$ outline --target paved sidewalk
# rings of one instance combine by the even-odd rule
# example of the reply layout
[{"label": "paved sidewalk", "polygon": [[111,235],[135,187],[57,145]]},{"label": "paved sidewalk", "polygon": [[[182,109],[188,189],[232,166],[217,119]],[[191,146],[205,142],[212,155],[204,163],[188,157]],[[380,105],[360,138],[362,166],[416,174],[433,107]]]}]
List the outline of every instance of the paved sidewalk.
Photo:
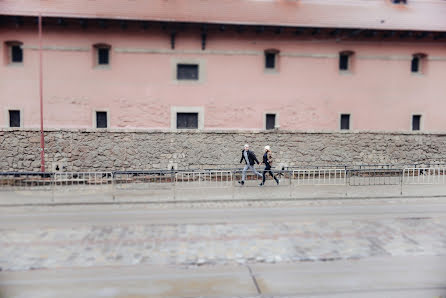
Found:
[{"label": "paved sidewalk", "polygon": [[247,201],[295,199],[347,198],[425,197],[446,196],[446,185],[396,185],[351,186],[347,185],[338,186],[322,185],[283,185],[277,186],[271,183],[260,188],[255,181],[248,181],[245,186],[241,186],[236,183],[222,187],[193,184],[182,186],[173,186],[169,184],[160,186],[139,185],[133,188],[125,189],[117,189],[110,185],[102,186],[71,186],[57,187],[52,190],[28,190],[6,191],[0,190],[0,206],[52,204],[98,204],[141,203],[148,202],[152,203],[173,202],[222,201]]}]

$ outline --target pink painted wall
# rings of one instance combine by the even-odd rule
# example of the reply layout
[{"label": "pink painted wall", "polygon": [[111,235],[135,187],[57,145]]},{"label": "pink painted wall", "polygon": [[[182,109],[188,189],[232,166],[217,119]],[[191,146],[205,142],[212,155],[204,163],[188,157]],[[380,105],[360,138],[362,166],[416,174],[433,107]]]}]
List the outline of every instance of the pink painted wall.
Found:
[{"label": "pink painted wall", "polygon": [[[153,28],[145,32],[132,27],[124,31],[118,28],[80,30],[75,27],[50,27],[44,31],[44,47],[88,48],[88,51],[46,50],[44,54],[44,109],[45,126],[53,128],[93,128],[93,110],[106,108],[110,113],[110,128],[170,128],[171,106],[203,106],[205,113],[204,129],[264,129],[264,112],[278,112],[280,130],[312,130],[339,131],[339,114],[351,113],[351,129],[356,130],[407,131],[411,129],[411,114],[423,114],[422,127],[423,131],[446,131],[446,83],[446,42],[400,41],[344,41],[300,39],[291,34],[218,32],[209,32],[206,50],[201,52],[200,32],[188,31],[179,33],[176,40],[176,49],[170,53],[170,37],[166,32]],[[23,108],[24,127],[39,127],[38,51],[29,47],[38,46],[36,28],[0,28],[2,50],[4,54],[4,40],[21,40],[24,44],[24,66],[0,65],[0,126],[7,127],[6,108]],[[172,58],[199,59],[205,62],[207,71],[205,82],[194,84],[177,84],[172,81]],[[94,69],[92,48],[94,43],[107,43],[112,45],[110,69]],[[273,74],[264,72],[264,50],[269,48],[280,49],[279,71]],[[353,70],[351,74],[339,74],[337,54],[343,50],[355,51]],[[420,52],[428,54],[424,75],[413,75],[410,71],[410,55]],[[163,51],[167,53],[122,53],[119,49],[141,49]],[[184,50],[197,52],[185,54]],[[229,50],[239,52],[230,55]],[[218,50],[220,54],[209,54]],[[316,57],[323,54],[325,58]]]}]

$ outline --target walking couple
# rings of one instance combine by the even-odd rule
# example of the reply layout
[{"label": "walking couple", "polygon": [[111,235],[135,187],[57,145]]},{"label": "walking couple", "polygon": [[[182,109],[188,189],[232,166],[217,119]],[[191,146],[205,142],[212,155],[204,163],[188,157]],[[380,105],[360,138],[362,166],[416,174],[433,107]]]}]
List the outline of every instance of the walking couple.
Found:
[{"label": "walking couple", "polygon": [[[242,180],[237,183],[244,185],[246,175],[246,171],[250,169],[254,172],[257,176],[262,177],[262,183],[259,184],[259,186],[263,186],[265,184],[266,174],[269,173],[274,179],[279,186],[279,180],[275,177],[273,172],[272,172],[271,168],[273,161],[272,154],[270,146],[265,146],[264,149],[263,162],[259,163],[254,152],[249,150],[249,145],[245,143],[240,162],[241,164],[244,160],[246,164],[243,170],[242,175]],[[263,163],[265,165],[265,169],[263,171],[263,175],[256,171],[254,167],[255,162],[259,165]]]}]

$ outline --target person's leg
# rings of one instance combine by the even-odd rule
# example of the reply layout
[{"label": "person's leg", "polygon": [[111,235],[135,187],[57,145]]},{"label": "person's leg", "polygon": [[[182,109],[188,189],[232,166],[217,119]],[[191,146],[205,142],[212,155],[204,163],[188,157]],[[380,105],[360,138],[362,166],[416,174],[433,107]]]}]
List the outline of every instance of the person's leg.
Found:
[{"label": "person's leg", "polygon": [[246,181],[245,180],[246,174],[246,172],[249,168],[248,164],[247,166],[246,164],[242,172],[242,182]]},{"label": "person's leg", "polygon": [[262,174],[257,171],[254,167],[254,166],[255,165],[251,166],[252,171],[259,177],[262,177]]},{"label": "person's leg", "polygon": [[262,181],[261,185],[264,185],[265,184],[266,176],[266,171],[267,173],[266,167],[263,171],[262,177]]},{"label": "person's leg", "polygon": [[279,183],[279,181],[275,175],[274,177],[274,172],[271,170],[269,170],[270,175],[271,175],[276,182],[278,185]]}]

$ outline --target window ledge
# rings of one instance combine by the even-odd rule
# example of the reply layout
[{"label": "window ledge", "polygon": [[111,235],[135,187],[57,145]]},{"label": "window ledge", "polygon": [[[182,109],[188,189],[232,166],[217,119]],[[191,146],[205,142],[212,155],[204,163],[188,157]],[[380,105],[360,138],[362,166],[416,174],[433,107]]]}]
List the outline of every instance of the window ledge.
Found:
[{"label": "window ledge", "polygon": [[424,73],[418,72],[411,72],[411,75],[415,77],[424,77],[425,76]]},{"label": "window ledge", "polygon": [[24,65],[24,63],[22,62],[10,62],[6,65],[12,67],[23,67]]},{"label": "window ledge", "polygon": [[342,75],[344,75],[349,76],[354,74],[349,70],[339,70],[339,74]]},{"label": "window ledge", "polygon": [[278,69],[274,68],[275,69],[269,69],[265,68],[264,71],[265,74],[277,74],[279,73]]},{"label": "window ledge", "polygon": [[177,80],[177,79],[172,82],[179,85],[198,85],[203,83],[204,82],[199,79],[197,80]]},{"label": "window ledge", "polygon": [[94,69],[107,70],[111,69],[111,66],[109,65],[95,65]]}]

